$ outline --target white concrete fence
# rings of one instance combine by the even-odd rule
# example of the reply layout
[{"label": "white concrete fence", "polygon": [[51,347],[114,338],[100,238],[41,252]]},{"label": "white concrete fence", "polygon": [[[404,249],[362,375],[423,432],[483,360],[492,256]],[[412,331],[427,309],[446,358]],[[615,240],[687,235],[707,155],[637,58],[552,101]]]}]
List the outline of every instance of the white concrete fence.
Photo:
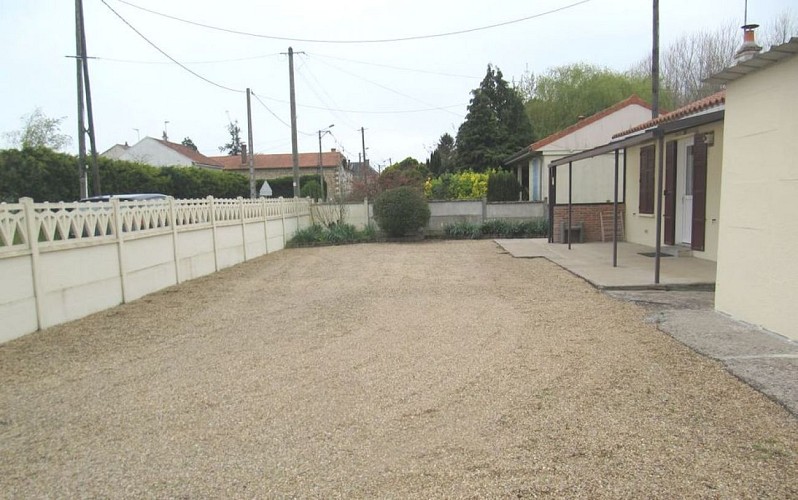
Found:
[{"label": "white concrete fence", "polygon": [[35,203],[27,197],[14,204],[0,204],[0,343],[38,330],[76,319],[138,298],[161,289],[282,249],[295,232],[310,225],[310,201],[306,199],[270,200],[218,199],[210,198],[193,200],[168,200],[91,203]]}]

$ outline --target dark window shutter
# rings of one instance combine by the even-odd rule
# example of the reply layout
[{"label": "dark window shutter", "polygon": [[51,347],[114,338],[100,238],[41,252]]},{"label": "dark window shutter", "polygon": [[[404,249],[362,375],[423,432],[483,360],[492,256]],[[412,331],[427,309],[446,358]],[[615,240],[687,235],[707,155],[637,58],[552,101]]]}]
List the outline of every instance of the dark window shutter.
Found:
[{"label": "dark window shutter", "polygon": [[640,179],[639,202],[639,213],[644,214],[654,214],[654,185],[655,146],[652,145],[641,148],[640,153]]},{"label": "dark window shutter", "polygon": [[704,134],[696,134],[694,138],[693,153],[693,197],[691,247],[694,250],[703,251],[705,247],[706,209],[707,171],[707,164],[708,148],[706,143]]},{"label": "dark window shutter", "polygon": [[675,226],[677,171],[677,141],[670,141],[666,144],[665,153],[665,180],[664,203],[664,243],[667,245],[675,245]]}]

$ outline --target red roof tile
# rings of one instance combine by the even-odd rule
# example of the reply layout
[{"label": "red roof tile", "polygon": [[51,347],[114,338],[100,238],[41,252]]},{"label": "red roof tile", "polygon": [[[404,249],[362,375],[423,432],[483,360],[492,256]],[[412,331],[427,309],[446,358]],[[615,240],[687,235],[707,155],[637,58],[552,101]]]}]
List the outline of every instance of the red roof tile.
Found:
[{"label": "red roof tile", "polygon": [[154,139],[162,144],[187,157],[192,160],[196,164],[219,167],[220,169],[223,165],[213,159],[205,156],[192,148],[181,144],[174,143],[160,139]]},{"label": "red roof tile", "polygon": [[673,111],[659,116],[656,118],[643,123],[624,131],[614,134],[613,139],[617,138],[648,129],[659,124],[666,123],[710,109],[724,105],[725,101],[725,89],[705,98],[695,101]]},{"label": "red roof tile", "polygon": [[[292,154],[289,153],[285,154],[254,154],[254,169],[289,169],[293,167],[293,163]],[[242,164],[242,158],[240,155],[213,156],[210,159],[217,163],[222,165],[225,170],[229,170],[248,169],[247,164]],[[299,153],[299,168],[318,168],[318,162],[319,154],[317,153]],[[339,152],[322,152],[322,162],[324,167],[339,166],[345,157]]]},{"label": "red roof tile", "polygon": [[529,151],[534,151],[574,132],[603,118],[619,110],[631,105],[638,105],[651,110],[651,105],[635,94],[634,95],[592,115],[570,126],[544,138],[536,142],[529,146]]}]

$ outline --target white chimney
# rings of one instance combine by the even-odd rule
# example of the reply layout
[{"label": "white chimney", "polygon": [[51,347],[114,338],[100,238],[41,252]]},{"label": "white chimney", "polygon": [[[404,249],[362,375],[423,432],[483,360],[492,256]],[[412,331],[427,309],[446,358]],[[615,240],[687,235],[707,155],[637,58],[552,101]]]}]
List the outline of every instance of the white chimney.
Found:
[{"label": "white chimney", "polygon": [[742,44],[735,54],[735,62],[740,63],[746,61],[754,57],[757,53],[761,52],[762,47],[755,42],[755,29],[760,26],[756,24],[747,24],[741,27],[744,31],[744,40]]}]

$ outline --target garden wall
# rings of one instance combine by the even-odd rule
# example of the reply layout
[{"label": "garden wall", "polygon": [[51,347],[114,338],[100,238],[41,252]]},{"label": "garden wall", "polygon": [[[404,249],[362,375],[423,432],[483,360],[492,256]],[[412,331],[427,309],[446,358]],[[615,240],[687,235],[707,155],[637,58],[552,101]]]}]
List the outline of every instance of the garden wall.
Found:
[{"label": "garden wall", "polygon": [[202,276],[256,257],[282,249],[296,231],[310,225],[310,201],[302,199],[282,200],[206,199],[135,202],[79,203],[35,203],[28,197],[15,204],[0,204],[0,315],[0,343],[35,331],[89,315],[173,285]]}]

